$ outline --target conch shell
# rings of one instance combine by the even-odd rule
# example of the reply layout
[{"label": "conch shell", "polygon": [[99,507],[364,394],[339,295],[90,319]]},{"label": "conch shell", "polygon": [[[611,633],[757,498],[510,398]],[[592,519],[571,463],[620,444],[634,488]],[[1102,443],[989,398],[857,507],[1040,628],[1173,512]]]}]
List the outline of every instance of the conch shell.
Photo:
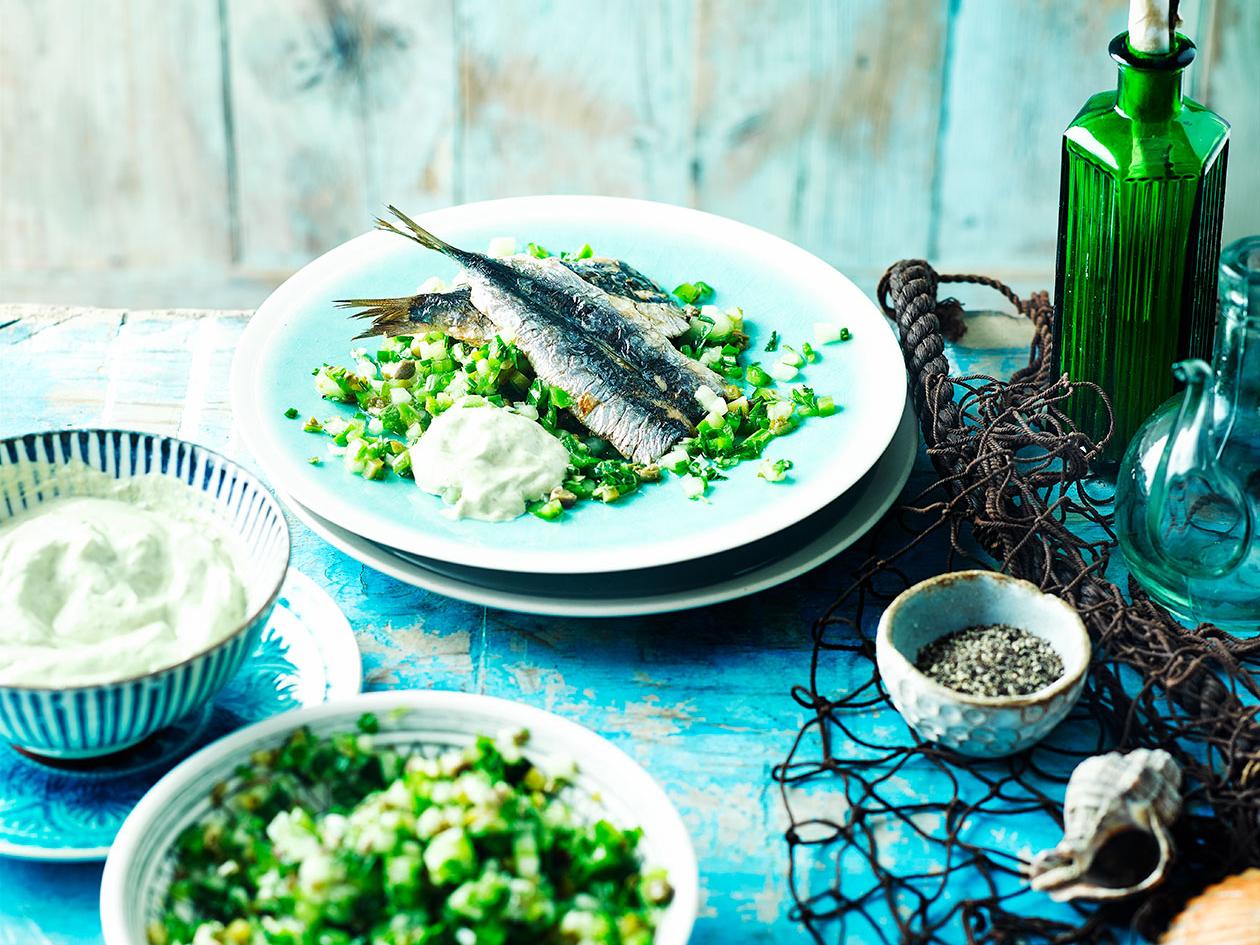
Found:
[{"label": "conch shell", "polygon": [[1185,908],[1173,921],[1160,940],[1160,945],[1260,945],[1260,869],[1252,868],[1229,877],[1205,890],[1187,904]]},{"label": "conch shell", "polygon": [[1139,749],[1128,753],[1114,752],[1086,759],[1074,771],[1067,786],[1064,808],[1064,838],[1054,849],[1041,852],[1032,862],[1029,874],[1032,888],[1047,892],[1054,900],[1122,898],[1153,887],[1162,880],[1174,856],[1169,829],[1181,811],[1181,769],[1166,751]]}]

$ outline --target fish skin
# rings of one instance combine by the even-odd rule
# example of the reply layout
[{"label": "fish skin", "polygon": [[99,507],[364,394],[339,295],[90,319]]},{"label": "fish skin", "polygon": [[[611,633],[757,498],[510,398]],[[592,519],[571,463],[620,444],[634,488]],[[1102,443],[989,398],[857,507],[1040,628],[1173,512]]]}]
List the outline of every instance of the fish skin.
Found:
[{"label": "fish skin", "polygon": [[[690,316],[698,313],[694,306],[682,306],[674,298],[632,266],[618,259],[602,257],[568,260],[553,256],[539,260],[524,253],[500,258],[507,264],[530,271],[538,266],[561,267],[573,272],[606,296],[608,302],[625,316],[672,339],[680,336],[690,329]],[[466,301],[457,280],[456,286],[444,291],[413,296],[415,310],[411,319],[419,327],[436,328],[468,342],[481,343],[494,338],[495,328],[491,320],[460,309],[456,303]],[[392,301],[363,299],[340,307],[357,307]],[[376,317],[380,312],[361,312],[358,317]],[[448,301],[452,308],[444,309]]]},{"label": "fish skin", "polygon": [[627,316],[647,322],[668,338],[676,338],[690,329],[690,316],[697,313],[693,306],[682,307],[670,294],[638,270],[621,260],[608,257],[592,257],[566,260],[560,257],[551,257],[606,295],[613,306]]},{"label": "fish skin", "polygon": [[[409,233],[383,220],[378,225],[450,257],[465,267],[472,306],[492,321],[499,332],[513,338],[540,378],[566,391],[574,401],[574,413],[593,432],[605,438],[626,457],[645,464],[658,459],[681,438],[695,434],[695,425],[706,413],[695,394],[702,385],[721,393],[726,381],[706,366],[682,355],[662,333],[624,316],[609,302],[607,296],[567,268],[536,260],[532,263],[507,262],[451,246],[424,230],[391,206]],[[413,310],[424,310],[409,300],[399,300],[375,320],[374,331],[401,333]]]},{"label": "fish skin", "polygon": [[621,260],[602,257],[568,260],[558,256],[538,258],[525,254],[506,256],[499,260],[523,271],[536,271],[538,267],[566,269],[574,273],[603,294],[609,303],[626,317],[661,333],[667,338],[677,338],[690,329],[690,317],[699,311],[692,306],[683,307],[668,293],[640,272]]},{"label": "fish skin", "polygon": [[[633,365],[652,380],[658,388],[676,402],[690,415],[700,402],[695,395],[700,386],[707,386],[715,393],[723,393],[727,381],[706,365],[684,355],[652,324],[639,317],[631,317],[611,303],[607,295],[569,268],[553,262],[554,257],[540,260],[525,256],[523,261],[513,260],[512,268],[537,280],[553,283],[559,291],[571,297],[579,320],[585,330],[607,340]],[[646,352],[654,352],[657,362],[664,362],[669,367],[648,370],[638,362]],[[473,305],[477,304],[477,291],[473,292]],[[700,409],[697,418],[704,416],[704,410]]]}]

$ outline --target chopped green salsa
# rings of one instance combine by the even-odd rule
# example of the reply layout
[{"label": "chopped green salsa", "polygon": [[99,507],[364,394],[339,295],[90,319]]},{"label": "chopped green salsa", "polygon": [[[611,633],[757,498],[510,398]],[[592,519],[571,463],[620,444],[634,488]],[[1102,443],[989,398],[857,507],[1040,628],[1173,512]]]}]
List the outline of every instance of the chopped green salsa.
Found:
[{"label": "chopped green salsa", "polygon": [[[712,369],[727,382],[724,391],[699,390],[706,413],[694,437],[682,440],[654,464],[637,463],[622,458],[608,442],[585,429],[573,412],[574,402],[569,393],[536,377],[525,355],[502,336],[480,345],[456,340],[439,331],[377,339],[377,349],[355,348],[350,366],[325,364],[313,371],[315,388],[325,399],[353,408],[353,414],[306,420],[302,429],[332,438],[329,447],[348,471],[368,479],[412,477],[410,447],[421,437],[435,417],[456,404],[480,403],[517,412],[539,423],[568,449],[571,464],[562,486],[548,496],[527,505],[527,511],[546,522],[561,519],[567,509],[584,502],[616,503],[669,472],[679,477],[685,496],[703,500],[710,485],[726,478],[724,471],[746,460],[759,459],[771,440],[793,432],[806,417],[825,417],[837,411],[834,402],[799,384],[786,385],[819,356],[807,343],[802,346],[803,355],[780,343],[774,331],[765,351],[781,351],[773,364],[743,363],[750,342],[742,309],[705,304],[690,310],[690,328],[674,342],[682,353]],[[673,294],[686,305],[703,304],[715,294],[711,284],[698,280],[677,286]],[[539,259],[553,255],[546,247],[530,242],[524,251]],[[595,254],[588,243],[576,252],[559,254],[568,259],[586,259]],[[428,287],[443,290],[439,280],[431,280]]]},{"label": "chopped green salsa", "polygon": [[661,913],[674,894],[663,870],[643,867],[638,849],[641,831],[582,816],[570,802],[575,765],[524,757],[527,733],[517,732],[434,755],[375,745],[378,719],[366,714],[355,731],[320,739],[302,727],[277,749],[258,752],[215,792],[213,813],[182,832],[175,846],[174,870],[160,917],[148,927],[152,945],[650,945]]}]

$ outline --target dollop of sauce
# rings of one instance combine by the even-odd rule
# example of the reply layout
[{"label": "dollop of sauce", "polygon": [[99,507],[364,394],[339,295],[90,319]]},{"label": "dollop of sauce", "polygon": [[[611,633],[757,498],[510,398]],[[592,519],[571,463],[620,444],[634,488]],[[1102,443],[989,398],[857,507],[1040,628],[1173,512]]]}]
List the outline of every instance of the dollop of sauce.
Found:
[{"label": "dollop of sauce", "polygon": [[0,684],[49,687],[98,683],[127,678],[177,664],[225,638],[248,616],[247,596],[233,554],[234,537],[211,518],[209,508],[198,492],[167,476],[151,475],[121,481],[99,474],[91,486],[96,495],[69,495],[47,500],[0,526],[0,611],[3,617],[3,635],[0,639]]},{"label": "dollop of sauce", "polygon": [[536,422],[507,409],[486,405],[455,405],[437,416],[422,436],[409,448],[416,485],[425,491],[442,497],[455,516],[503,522],[523,514],[528,501],[544,498],[564,481],[570,457],[563,445]]}]

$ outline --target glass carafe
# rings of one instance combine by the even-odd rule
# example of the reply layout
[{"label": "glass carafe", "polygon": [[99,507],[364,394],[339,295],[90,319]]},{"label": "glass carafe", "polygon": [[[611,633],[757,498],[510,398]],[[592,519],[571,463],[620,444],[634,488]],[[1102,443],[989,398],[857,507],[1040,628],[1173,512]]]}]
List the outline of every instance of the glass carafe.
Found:
[{"label": "glass carafe", "polygon": [[1146,421],[1130,444],[1120,465],[1116,494],[1116,521],[1119,543],[1132,573],[1151,596],[1183,619],[1212,622],[1235,631],[1260,631],[1260,426],[1260,239],[1258,235],[1233,242],[1222,254],[1219,275],[1220,308],[1213,366],[1199,360],[1180,361],[1173,370],[1185,384],[1184,393],[1167,402]]}]

